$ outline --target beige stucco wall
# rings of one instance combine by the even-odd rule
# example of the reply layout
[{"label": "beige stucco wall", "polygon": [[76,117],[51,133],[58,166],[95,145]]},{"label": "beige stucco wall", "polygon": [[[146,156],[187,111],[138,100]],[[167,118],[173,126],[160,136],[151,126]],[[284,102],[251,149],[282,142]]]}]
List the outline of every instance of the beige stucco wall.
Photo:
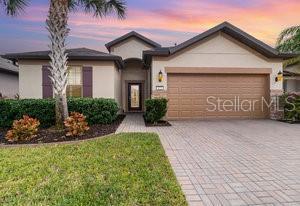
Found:
[{"label": "beige stucco wall", "polygon": [[115,98],[118,103],[120,109],[122,109],[122,87],[121,89],[122,84],[121,80],[122,74],[122,70],[120,70],[116,67],[115,66],[114,73],[114,86],[115,94]]},{"label": "beige stucco wall", "polygon": [[[70,61],[68,65],[91,66],[93,67],[93,98],[115,98],[119,104],[121,103],[120,92],[119,84],[115,81],[119,78],[120,80],[120,74],[117,68],[113,62],[91,61]],[[48,65],[48,61],[26,61],[24,60],[19,62],[19,89],[21,98],[42,98],[42,65]]]},{"label": "beige stucco wall", "polygon": [[0,73],[0,92],[3,96],[7,97],[12,98],[17,94],[19,93],[18,80],[18,75],[14,74],[7,73],[1,72]]},{"label": "beige stucco wall", "polygon": [[49,62],[45,61],[19,61],[19,88],[20,98],[32,98],[37,99],[42,98],[42,65],[45,65]]},{"label": "beige stucco wall", "polygon": [[111,47],[111,54],[117,55],[122,57],[124,59],[133,58],[137,58],[142,59],[142,54],[144,50],[148,50],[153,48],[153,47],[149,45],[134,37],[132,37],[118,44]]},{"label": "beige stucco wall", "polygon": [[[152,82],[153,80],[152,91],[156,92],[156,86],[163,86],[166,91],[167,89],[167,75],[165,71],[165,67],[201,67],[242,68],[272,68],[272,74],[270,74],[270,86],[271,90],[282,90],[282,82],[275,82],[275,78],[280,70],[282,71],[282,60],[267,59],[249,48],[245,46],[228,36],[222,33],[218,33],[218,34],[204,41],[190,47],[170,57],[154,57],[152,64]],[[164,73],[164,80],[160,83],[157,77],[160,70]]]},{"label": "beige stucco wall", "polygon": [[116,88],[115,81],[115,76],[117,68],[115,66],[113,62],[101,62],[93,63],[89,62],[89,66],[93,66],[93,97],[96,98],[115,98],[115,86]]},{"label": "beige stucco wall", "polygon": [[134,63],[130,63],[126,64],[126,68],[122,71],[122,91],[123,109],[126,113],[128,109],[127,106],[128,99],[127,93],[128,85],[126,84],[128,81],[135,82],[135,81],[143,83],[144,89],[143,87],[144,99],[145,99],[149,97],[149,93],[148,80],[147,82],[148,76],[148,72],[150,71],[142,69],[140,65],[136,63],[132,62]]}]

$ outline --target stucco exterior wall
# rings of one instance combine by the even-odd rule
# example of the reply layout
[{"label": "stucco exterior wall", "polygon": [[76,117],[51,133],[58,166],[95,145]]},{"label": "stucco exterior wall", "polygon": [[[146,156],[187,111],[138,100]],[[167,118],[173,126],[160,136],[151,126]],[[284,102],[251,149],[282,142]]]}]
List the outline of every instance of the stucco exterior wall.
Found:
[{"label": "stucco exterior wall", "polygon": [[115,67],[113,62],[106,62],[94,64],[90,64],[88,65],[93,67],[93,97],[96,98],[102,98],[100,97],[107,98],[115,98],[115,76],[114,78],[115,72]]},{"label": "stucco exterior wall", "polygon": [[[115,65],[114,62],[109,62],[87,61],[70,61],[68,65],[91,66],[93,67],[93,98],[118,98],[117,101],[120,102],[120,99],[117,94],[116,95],[118,85],[114,83],[117,78],[116,75],[119,74]],[[19,61],[19,89],[21,98],[42,98],[42,65],[48,65],[48,61],[24,61]]]},{"label": "stucco exterior wall", "polygon": [[[165,70],[166,67],[208,67],[231,68],[271,68],[272,72],[270,75],[270,90],[282,91],[283,87],[282,82],[275,82],[275,78],[280,70],[282,71],[282,59],[273,60],[267,59],[251,49],[222,33],[218,33],[218,34],[204,41],[190,47],[170,57],[154,57],[152,64],[152,90],[155,94],[156,86],[163,86],[165,91],[167,88],[167,74]],[[164,75],[164,80],[159,83],[157,76],[160,71],[162,71]]]},{"label": "stucco exterior wall", "polygon": [[18,79],[18,75],[16,74],[12,74],[1,72],[0,73],[0,92],[3,96],[7,97],[12,98],[17,94],[19,93],[19,88],[18,83],[19,85]]},{"label": "stucco exterior wall", "polygon": [[19,61],[19,88],[20,98],[26,98],[41,99],[42,97],[42,65],[46,65],[49,63],[46,61]]},{"label": "stucco exterior wall", "polygon": [[121,89],[122,81],[121,79],[122,75],[122,70],[119,70],[115,65],[114,74],[114,86],[115,94],[115,98],[118,104],[120,109],[122,109],[122,87]]},{"label": "stucco exterior wall", "polygon": [[117,55],[122,57],[124,59],[133,58],[137,58],[142,59],[142,54],[144,50],[148,50],[153,48],[153,47],[149,45],[134,37],[132,37],[116,45],[111,48],[111,54]]}]

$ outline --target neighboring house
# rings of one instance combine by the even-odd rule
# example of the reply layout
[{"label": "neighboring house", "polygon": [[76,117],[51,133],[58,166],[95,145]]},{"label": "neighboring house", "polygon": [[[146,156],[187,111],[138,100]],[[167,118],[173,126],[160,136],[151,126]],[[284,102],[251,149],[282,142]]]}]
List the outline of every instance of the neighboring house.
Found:
[{"label": "neighboring house", "polygon": [[294,63],[296,64],[289,65],[285,68],[283,73],[284,75],[284,81],[283,85],[285,93],[286,92],[290,92],[288,93],[294,92],[299,93],[300,91],[300,63]]},{"label": "neighboring house", "polygon": [[[283,90],[282,82],[275,81],[278,74],[282,69],[284,60],[294,56],[293,55],[281,54],[274,49],[232,25],[225,22],[179,45],[172,47],[162,47],[155,42],[135,32],[131,32],[111,42],[106,44],[109,54],[84,48],[68,50],[69,56],[69,84],[67,94],[69,96],[97,97],[115,98],[124,112],[139,111],[144,111],[144,100],[148,98],[165,97],[169,98],[168,119],[220,118],[265,118],[269,116],[267,109],[263,110],[261,104],[254,105],[252,111],[220,111],[207,111],[208,107],[213,108],[211,101],[216,101],[213,97],[233,101],[238,97],[242,100],[261,100],[263,96],[268,100],[272,94],[281,94]],[[47,98],[53,96],[51,83],[48,77],[49,73],[47,69],[49,59],[48,55],[49,51],[38,52],[7,54],[6,57],[18,61],[20,66],[20,98]],[[238,106],[244,106],[238,100]],[[212,97],[209,103],[207,97]]]},{"label": "neighboring house", "polygon": [[15,65],[14,65],[12,61],[5,59],[0,57],[0,92],[3,97],[13,98],[14,97],[19,93],[18,90],[19,89],[18,84],[19,84],[18,77],[18,67]]}]

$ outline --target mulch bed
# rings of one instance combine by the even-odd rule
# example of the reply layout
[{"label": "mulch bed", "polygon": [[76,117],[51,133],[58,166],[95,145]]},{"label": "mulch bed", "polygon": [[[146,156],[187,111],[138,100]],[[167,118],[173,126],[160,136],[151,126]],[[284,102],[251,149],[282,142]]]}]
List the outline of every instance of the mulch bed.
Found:
[{"label": "mulch bed", "polygon": [[33,139],[29,141],[15,142],[9,142],[5,139],[5,135],[7,131],[8,130],[0,129],[0,144],[12,145],[13,144],[30,144],[49,143],[58,142],[75,141],[89,139],[97,137],[103,136],[114,133],[125,118],[125,115],[119,115],[116,121],[111,124],[105,125],[106,124],[102,124],[94,125],[90,126],[90,130],[86,132],[83,136],[73,137],[69,137],[65,136],[65,131],[59,131],[55,130],[52,128],[44,129],[40,129],[36,137]]},{"label": "mulch bed", "polygon": [[153,124],[149,122],[146,121],[144,117],[145,126],[148,127],[168,127],[172,126],[168,121],[164,121],[164,120],[159,121],[155,124]]}]

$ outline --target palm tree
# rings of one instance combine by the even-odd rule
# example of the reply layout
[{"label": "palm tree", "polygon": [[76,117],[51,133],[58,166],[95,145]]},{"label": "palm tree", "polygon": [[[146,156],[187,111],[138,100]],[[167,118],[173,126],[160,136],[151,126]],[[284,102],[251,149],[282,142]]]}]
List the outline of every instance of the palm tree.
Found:
[{"label": "palm tree", "polygon": [[300,64],[300,25],[296,25],[298,26],[293,26],[282,31],[278,38],[276,47],[278,51],[282,52],[291,53],[299,53],[299,56],[295,58],[291,59],[284,63],[287,65],[299,62]]},{"label": "palm tree", "polygon": [[[103,18],[102,17],[115,12],[119,18],[124,18],[126,9],[125,0],[50,0],[50,4],[48,16],[46,22],[49,33],[50,45],[49,43],[50,53],[49,55],[50,59],[50,70],[51,74],[50,76],[53,86],[54,93],[56,101],[56,126],[59,128],[63,128],[63,122],[68,116],[68,110],[66,96],[67,79],[68,75],[67,68],[67,61],[68,59],[66,51],[66,39],[69,31],[68,26],[68,18],[69,12],[75,11],[79,8],[83,8],[85,12],[92,13],[97,17]],[[3,5],[7,15],[15,16],[22,12],[27,5],[28,7],[29,0],[0,0],[0,6]]]}]

